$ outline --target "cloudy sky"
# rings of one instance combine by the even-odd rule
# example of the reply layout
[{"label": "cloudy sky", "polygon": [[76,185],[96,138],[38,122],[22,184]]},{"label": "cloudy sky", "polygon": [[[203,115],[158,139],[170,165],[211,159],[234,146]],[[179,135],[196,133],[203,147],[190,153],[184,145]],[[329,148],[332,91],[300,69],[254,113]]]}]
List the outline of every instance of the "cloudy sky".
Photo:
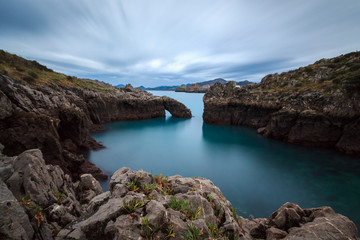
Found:
[{"label": "cloudy sky", "polygon": [[354,0],[196,0],[30,0],[0,0],[0,48],[29,59],[33,59],[57,71],[76,76],[97,79],[113,84],[130,83],[135,86],[143,85],[148,86],[171,85],[208,80],[220,77],[239,81],[245,79],[258,82],[265,74],[285,71],[309,64],[321,58],[327,58],[354,51],[360,50],[360,0]]}]

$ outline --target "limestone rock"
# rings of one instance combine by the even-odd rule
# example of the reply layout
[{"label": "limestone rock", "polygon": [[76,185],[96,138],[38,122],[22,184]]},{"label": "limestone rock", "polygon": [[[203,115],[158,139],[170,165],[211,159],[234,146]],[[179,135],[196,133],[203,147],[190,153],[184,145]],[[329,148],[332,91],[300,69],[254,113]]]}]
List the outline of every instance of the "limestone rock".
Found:
[{"label": "limestone rock", "polygon": [[[116,88],[101,82],[81,79],[85,86],[88,81],[96,88],[67,86],[53,83],[33,85],[27,84],[20,80],[15,80],[0,73],[0,140],[5,146],[4,153],[9,156],[17,155],[26,150],[38,148],[42,151],[46,163],[60,166],[64,172],[70,175],[76,182],[82,174],[89,173],[98,179],[106,179],[107,175],[81,155],[81,149],[97,149],[104,147],[91,138],[90,131],[94,125],[112,121],[145,119],[161,117],[165,117],[165,108],[169,110],[174,116],[187,118],[191,117],[191,112],[182,104],[171,98],[164,99],[153,95],[145,91],[128,86],[123,89]],[[98,91],[96,87],[102,88],[106,85],[107,91]]]},{"label": "limestone rock", "polygon": [[190,109],[189,109],[183,104],[171,98],[164,96],[162,98],[163,100],[165,109],[169,111],[170,112],[172,116],[182,118],[191,118],[192,116]]},{"label": "limestone rock", "polygon": [[[214,239],[222,239],[226,237],[232,240],[236,237],[247,240],[256,239],[313,239],[316,233],[317,239],[357,239],[357,230],[355,224],[345,217],[336,213],[329,207],[325,207],[309,209],[303,209],[294,203],[286,203],[266,219],[258,219],[250,220],[234,215],[231,203],[224,198],[220,190],[210,180],[197,177],[185,178],[178,175],[167,177],[160,175],[155,176],[142,170],[136,172],[124,167],[115,172],[111,178],[110,185],[110,191],[97,196],[91,200],[88,210],[88,214],[68,225],[58,233],[57,239],[97,239],[101,238],[112,239],[163,239],[172,232],[176,236],[170,239],[181,239],[193,229],[201,230],[203,239],[210,239],[211,233],[210,227],[214,226],[221,232]],[[192,209],[189,212],[173,206],[175,201],[186,201],[185,205]],[[170,233],[169,228],[174,229]]]},{"label": "limestone rock", "polygon": [[78,188],[78,192],[80,192],[81,193],[79,198],[82,203],[89,203],[91,199],[92,199],[96,196],[102,193],[102,189],[98,181],[90,174],[83,174],[82,176],[81,174],[80,182]]},{"label": "limestone rock", "polygon": [[[232,211],[232,207],[229,201],[225,200],[221,192],[211,181],[201,178],[184,178],[180,176],[165,177],[160,175],[154,176],[150,173],[145,172],[141,170],[137,172],[132,171],[128,168],[122,168],[115,172],[111,178],[110,185],[110,192],[99,196],[91,201],[90,205],[95,206],[97,202],[102,204],[97,207],[91,207],[92,213],[73,224],[69,225],[58,234],[63,238],[67,238],[73,232],[79,233],[79,236],[86,236],[87,239],[96,239],[102,236],[112,239],[136,239],[149,237],[149,228],[154,229],[153,237],[157,236],[161,239],[167,236],[170,226],[175,234],[175,239],[183,239],[186,232],[190,231],[190,224],[203,231],[203,237],[208,238],[209,234],[206,223],[210,223],[222,230],[222,236],[232,237],[241,235],[239,224],[234,218]],[[175,198],[179,201],[187,201],[188,213],[184,210],[180,211],[171,207]],[[135,204],[139,204],[137,208],[132,211],[127,208],[131,201]],[[149,191],[145,186],[152,187]]]},{"label": "limestone rock", "polygon": [[[35,233],[45,237],[45,239],[51,239],[45,236],[51,236],[51,230],[55,232],[66,225],[72,222],[85,213],[88,201],[83,201],[83,196],[89,198],[88,192],[91,191],[91,196],[99,195],[102,191],[98,182],[89,174],[83,176],[78,188],[73,184],[70,176],[65,174],[60,167],[51,165],[46,165],[42,155],[41,151],[37,149],[27,150],[11,161],[7,159],[13,159],[5,156],[0,156],[0,166],[5,166],[12,170],[12,175],[5,180],[14,196],[25,204],[26,211],[30,213],[35,211],[42,215],[43,219],[38,220],[31,218],[33,223],[35,220],[35,226],[40,225],[34,228]],[[45,221],[48,224],[40,224]]]},{"label": "limestone rock", "polygon": [[211,124],[236,125],[243,125],[258,129],[259,134],[296,144],[311,146],[333,148],[351,155],[360,155],[360,140],[358,132],[360,131],[360,88],[359,81],[353,80],[359,78],[358,68],[360,61],[360,52],[354,52],[331,59],[320,61],[306,67],[279,74],[271,74],[264,77],[260,83],[239,87],[230,82],[224,84],[218,83],[214,84],[204,96],[204,109],[203,118],[204,122]]},{"label": "limestone rock", "polygon": [[31,225],[29,218],[10,190],[7,187],[5,183],[0,180],[0,213],[1,211],[0,218],[0,238],[3,239],[29,239],[29,240],[33,239],[34,231]]}]

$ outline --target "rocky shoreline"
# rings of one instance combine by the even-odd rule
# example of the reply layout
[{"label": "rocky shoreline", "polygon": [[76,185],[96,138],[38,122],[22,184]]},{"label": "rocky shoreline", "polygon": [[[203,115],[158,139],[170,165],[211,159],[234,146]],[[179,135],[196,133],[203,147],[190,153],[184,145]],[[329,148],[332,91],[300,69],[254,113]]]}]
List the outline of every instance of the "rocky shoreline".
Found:
[{"label": "rocky shoreline", "polygon": [[89,173],[81,175],[78,182],[73,183],[70,176],[64,173],[59,166],[46,165],[40,150],[32,148],[15,157],[7,157],[0,152],[0,211],[5,214],[0,214],[0,239],[135,239],[269,239],[358,239],[356,225],[346,217],[336,213],[329,207],[302,209],[296,204],[286,203],[267,218],[257,219],[248,219],[238,216],[230,203],[210,180],[197,177],[185,178],[178,175],[170,177],[148,173],[141,170],[136,172],[126,168],[121,168],[112,175],[110,183],[110,191],[102,192],[100,185]]},{"label": "rocky shoreline", "polygon": [[[68,174],[77,181],[82,173],[90,173],[98,179],[106,179],[107,175],[94,165],[84,158],[81,152],[87,149],[99,149],[103,146],[90,137],[90,130],[99,129],[98,124],[112,121],[127,120],[137,120],[161,117],[165,117],[165,110],[169,111],[174,117],[191,118],[191,111],[183,104],[168,97],[158,97],[129,85],[121,89],[100,82],[92,81],[92,85],[103,87],[104,91],[98,91],[92,88],[80,87],[75,87],[52,83],[40,84],[31,84],[15,80],[0,73],[0,142],[5,145],[4,153],[10,156],[19,154],[27,149],[40,148],[47,164],[58,165]],[[77,80],[81,81],[90,81],[92,80]]]},{"label": "rocky shoreline", "polygon": [[204,122],[211,124],[238,125],[248,126],[257,129],[259,133],[265,136],[301,145],[332,148],[345,153],[360,156],[360,98],[360,53],[356,52],[330,59],[324,59],[306,67],[280,74],[272,74],[264,77],[260,83],[246,86],[238,87],[234,83],[216,84],[204,95],[204,111],[203,116]]}]

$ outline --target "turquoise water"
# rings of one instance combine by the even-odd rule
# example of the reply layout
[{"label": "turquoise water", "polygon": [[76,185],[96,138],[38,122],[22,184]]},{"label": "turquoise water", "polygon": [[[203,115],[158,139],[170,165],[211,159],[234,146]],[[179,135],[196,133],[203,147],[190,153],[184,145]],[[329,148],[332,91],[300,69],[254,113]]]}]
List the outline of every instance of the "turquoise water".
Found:
[{"label": "turquoise water", "polygon": [[[125,166],[135,170],[143,169],[154,174],[173,175],[177,174],[188,177],[198,176],[211,179],[220,189],[242,216],[267,217],[286,202],[294,202],[305,208],[322,206],[326,205],[347,216],[360,227],[360,159],[345,156],[330,150],[301,147],[269,139],[257,134],[255,130],[243,127],[233,126],[216,126],[205,124],[202,120],[203,104],[202,100],[203,94],[166,92],[162,91],[153,91],[153,95],[167,95],[182,102],[191,109],[194,117],[188,120],[173,118],[167,112],[167,118],[127,122],[118,122],[106,124],[107,131],[95,133],[91,135],[98,141],[102,142],[107,148],[102,150],[89,152],[89,159],[107,173],[111,174],[120,168]],[[108,189],[108,181],[101,184],[104,189]]]}]

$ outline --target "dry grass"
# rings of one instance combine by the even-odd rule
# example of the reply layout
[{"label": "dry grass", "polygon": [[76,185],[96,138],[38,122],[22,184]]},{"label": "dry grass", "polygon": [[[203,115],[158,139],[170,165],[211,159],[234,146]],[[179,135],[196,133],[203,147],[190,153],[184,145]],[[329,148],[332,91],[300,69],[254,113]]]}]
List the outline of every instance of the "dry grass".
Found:
[{"label": "dry grass", "polygon": [[8,53],[0,49],[0,73],[4,74],[14,79],[30,86],[42,85],[51,83],[68,87],[86,88],[100,92],[112,92],[116,90],[113,86],[97,81],[86,79],[81,79],[76,77],[68,76],[64,74],[56,72],[42,65],[35,61],[30,61],[13,54]]}]

